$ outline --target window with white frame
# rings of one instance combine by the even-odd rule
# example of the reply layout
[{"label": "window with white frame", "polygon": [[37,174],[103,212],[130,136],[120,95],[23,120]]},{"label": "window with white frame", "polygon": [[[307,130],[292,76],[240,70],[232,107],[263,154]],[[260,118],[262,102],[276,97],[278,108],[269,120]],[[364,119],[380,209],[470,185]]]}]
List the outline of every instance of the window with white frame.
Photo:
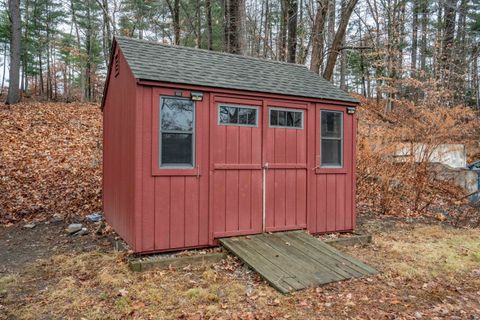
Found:
[{"label": "window with white frame", "polygon": [[321,112],[321,163],[321,167],[343,167],[343,112],[323,110]]},{"label": "window with white frame", "polygon": [[176,167],[185,168],[194,167],[195,125],[195,103],[188,99],[173,97],[161,97],[160,108],[160,158],[160,167]]},{"label": "window with white frame", "polygon": [[303,111],[291,110],[289,109],[271,108],[269,109],[270,117],[270,127],[285,128],[292,128],[303,129]]},{"label": "window with white frame", "polygon": [[243,106],[223,105],[219,105],[219,124],[226,125],[257,126],[257,107]]}]

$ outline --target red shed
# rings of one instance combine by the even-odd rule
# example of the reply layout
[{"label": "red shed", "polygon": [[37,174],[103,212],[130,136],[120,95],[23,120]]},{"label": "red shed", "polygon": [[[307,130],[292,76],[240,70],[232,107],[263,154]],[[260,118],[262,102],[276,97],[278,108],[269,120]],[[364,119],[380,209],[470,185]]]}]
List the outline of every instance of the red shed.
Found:
[{"label": "red shed", "polygon": [[356,100],[318,75],[299,65],[163,44],[121,37],[114,39],[111,60],[102,107],[104,119],[103,203],[105,218],[136,253],[144,253],[213,246],[217,238],[305,228],[311,233],[353,230],[355,226],[355,170]]}]

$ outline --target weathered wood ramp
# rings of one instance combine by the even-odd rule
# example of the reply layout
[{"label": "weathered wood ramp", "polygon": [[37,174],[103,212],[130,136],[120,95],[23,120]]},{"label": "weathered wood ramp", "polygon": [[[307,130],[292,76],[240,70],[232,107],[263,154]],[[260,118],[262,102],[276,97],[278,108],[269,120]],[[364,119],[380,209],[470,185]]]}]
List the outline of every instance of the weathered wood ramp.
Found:
[{"label": "weathered wood ramp", "polygon": [[225,238],[219,240],[222,245],[257,272],[276,289],[283,293],[287,293],[336,281],[376,274],[375,270],[362,262],[326,244],[303,231],[292,231],[239,237]]}]

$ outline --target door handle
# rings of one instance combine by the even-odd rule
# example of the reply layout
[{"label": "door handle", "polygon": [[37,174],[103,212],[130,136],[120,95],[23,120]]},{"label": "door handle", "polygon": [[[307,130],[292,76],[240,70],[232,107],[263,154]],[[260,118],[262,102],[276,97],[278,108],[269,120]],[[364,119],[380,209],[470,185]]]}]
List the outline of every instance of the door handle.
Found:
[{"label": "door handle", "polygon": [[261,167],[268,170],[269,166],[268,162],[264,163],[265,164]]}]

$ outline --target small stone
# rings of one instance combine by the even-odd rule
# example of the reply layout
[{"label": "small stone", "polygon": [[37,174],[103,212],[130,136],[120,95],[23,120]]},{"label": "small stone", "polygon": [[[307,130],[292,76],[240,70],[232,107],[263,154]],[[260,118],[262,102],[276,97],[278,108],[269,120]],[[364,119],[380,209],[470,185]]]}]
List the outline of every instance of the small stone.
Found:
[{"label": "small stone", "polygon": [[67,227],[66,231],[70,234],[74,234],[80,231],[81,230],[82,230],[83,225],[81,224],[71,224]]},{"label": "small stone", "polygon": [[74,234],[80,236],[87,235],[89,232],[87,228],[85,227],[84,226],[81,230]]},{"label": "small stone", "polygon": [[416,319],[421,319],[423,317],[422,313],[417,311],[414,315]]},{"label": "small stone", "polygon": [[31,224],[26,224],[22,227],[29,229],[32,229],[36,227],[37,226],[33,223],[29,223]]},{"label": "small stone", "polygon": [[63,215],[57,213],[53,215],[51,220],[49,220],[53,223],[60,222],[64,220],[64,219]]}]

